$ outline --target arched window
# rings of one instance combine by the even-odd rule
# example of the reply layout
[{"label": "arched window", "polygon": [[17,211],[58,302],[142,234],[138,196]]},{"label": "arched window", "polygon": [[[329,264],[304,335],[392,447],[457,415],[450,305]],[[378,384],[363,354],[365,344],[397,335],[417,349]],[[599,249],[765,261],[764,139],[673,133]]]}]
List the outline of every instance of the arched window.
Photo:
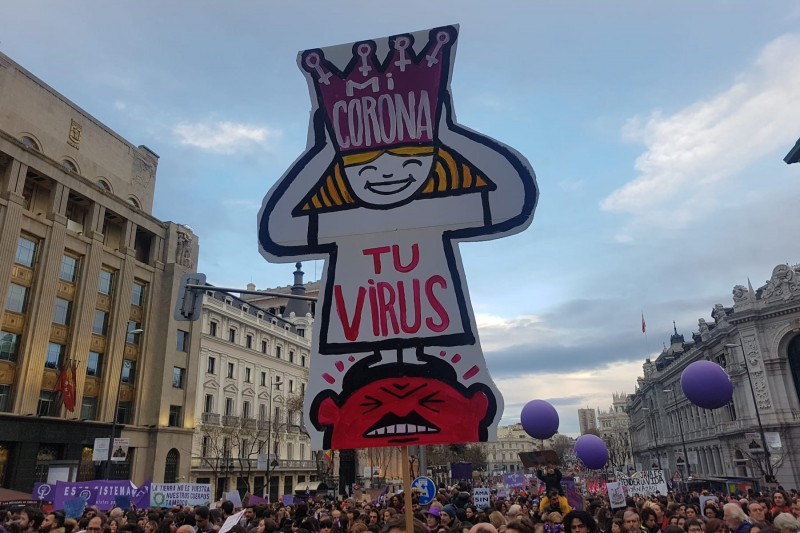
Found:
[{"label": "arched window", "polygon": [[788,346],[787,356],[790,364],[790,367],[795,390],[799,401],[800,399],[800,336],[795,336],[790,342]]},{"label": "arched window", "polygon": [[25,145],[28,148],[35,150],[40,151],[40,149],[39,145],[32,137],[28,136],[21,136],[20,140],[24,146]]},{"label": "arched window", "polygon": [[178,473],[179,469],[180,455],[177,449],[173,448],[168,452],[166,456],[164,476],[164,483],[176,483],[178,480]]},{"label": "arched window", "polygon": [[68,159],[65,159],[61,161],[61,163],[62,167],[68,171],[78,173],[78,169],[76,164]]},{"label": "arched window", "polygon": [[128,202],[136,208],[141,210],[141,206],[139,202],[136,198],[132,197],[128,197]]},{"label": "arched window", "polygon": [[112,192],[111,186],[110,186],[108,182],[103,179],[98,179],[96,183],[99,187],[108,192]]}]

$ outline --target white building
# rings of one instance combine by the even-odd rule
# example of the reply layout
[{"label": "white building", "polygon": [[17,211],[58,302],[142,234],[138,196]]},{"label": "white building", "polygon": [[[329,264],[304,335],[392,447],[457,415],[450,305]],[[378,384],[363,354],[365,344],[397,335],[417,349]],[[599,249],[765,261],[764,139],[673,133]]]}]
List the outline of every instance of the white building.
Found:
[{"label": "white building", "polygon": [[499,474],[512,471],[525,470],[519,456],[519,452],[525,452],[553,448],[552,439],[545,440],[542,448],[542,441],[531,437],[525,432],[521,423],[507,426],[498,426],[497,441],[480,444],[484,449],[486,454],[487,470],[488,474]]},{"label": "white building", "polygon": [[[217,495],[234,489],[259,495],[268,493],[273,502],[282,495],[293,493],[297,484],[316,480],[318,466],[303,427],[302,402],[308,377],[311,323],[311,315],[286,320],[240,298],[214,291],[207,291],[203,301],[202,330],[196,413],[199,413],[192,454],[192,480],[215,484]],[[261,454],[262,464],[257,463]]]},{"label": "white building", "polygon": [[600,436],[606,443],[609,450],[609,465],[615,467],[622,467],[633,464],[630,436],[630,419],[625,410],[628,399],[628,395],[624,393],[612,393],[612,404],[607,411],[599,410],[598,415],[598,429]]}]

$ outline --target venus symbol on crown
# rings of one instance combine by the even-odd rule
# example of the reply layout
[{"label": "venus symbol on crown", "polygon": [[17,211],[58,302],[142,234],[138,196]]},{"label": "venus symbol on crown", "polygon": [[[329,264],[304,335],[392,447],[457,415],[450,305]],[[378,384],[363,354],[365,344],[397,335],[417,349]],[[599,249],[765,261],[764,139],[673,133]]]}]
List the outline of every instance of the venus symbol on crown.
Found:
[{"label": "venus symbol on crown", "polygon": [[307,149],[266,194],[258,219],[260,252],[270,261],[283,262],[323,259],[324,265],[312,337],[311,365],[305,399],[305,421],[315,449],[331,449],[486,441],[494,438],[504,402],[488,371],[478,336],[458,244],[500,238],[521,231],[531,224],[538,196],[535,176],[526,159],[510,147],[456,123],[450,85],[459,27],[447,27],[301,52],[297,61],[307,80],[312,102]]}]

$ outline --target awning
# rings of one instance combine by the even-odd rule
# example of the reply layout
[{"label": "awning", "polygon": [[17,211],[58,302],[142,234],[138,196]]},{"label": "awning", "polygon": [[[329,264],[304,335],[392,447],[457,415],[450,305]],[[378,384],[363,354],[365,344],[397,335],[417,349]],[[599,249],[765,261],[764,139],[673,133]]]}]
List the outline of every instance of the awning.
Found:
[{"label": "awning", "polygon": [[23,501],[33,500],[32,499],[31,493],[26,493],[9,489],[4,488],[0,488],[0,503]]},{"label": "awning", "polygon": [[297,484],[294,489],[294,494],[303,494],[307,492],[327,492],[329,487],[323,482],[319,482],[315,481],[313,482],[305,482]]}]

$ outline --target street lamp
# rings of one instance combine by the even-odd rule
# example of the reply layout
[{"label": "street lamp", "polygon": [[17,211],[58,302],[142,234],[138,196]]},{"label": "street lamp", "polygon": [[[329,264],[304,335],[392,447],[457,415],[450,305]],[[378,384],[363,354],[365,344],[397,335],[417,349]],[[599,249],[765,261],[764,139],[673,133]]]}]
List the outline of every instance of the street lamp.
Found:
[{"label": "street lamp", "polygon": [[271,488],[271,468],[277,467],[279,464],[277,460],[277,453],[275,454],[275,458],[271,458],[274,448],[272,441],[272,428],[274,423],[273,400],[275,392],[280,390],[280,386],[284,383],[280,382],[280,377],[276,376],[275,381],[271,385],[270,397],[269,406],[270,420],[268,428],[268,439],[267,437],[268,452],[267,456],[268,458],[266,474],[267,486],[267,495],[270,496]]},{"label": "street lamp", "polygon": [[657,457],[657,461],[659,470],[663,470],[661,462],[661,455],[658,446],[658,436],[657,427],[655,421],[651,418],[655,415],[649,407],[642,407],[641,409],[648,412],[648,418],[651,422],[651,426],[653,430],[653,433],[655,441],[655,448]]},{"label": "street lamp", "polygon": [[729,349],[739,347],[742,351],[745,368],[753,402],[753,406],[755,411],[764,457],[766,464],[766,473],[769,477],[768,482],[774,482],[775,479],[770,457],[770,453],[767,444],[764,430],[758,406],[754,388],[747,358],[740,335],[738,343],[726,344],[724,346]]},{"label": "street lamp", "polygon": [[[122,383],[122,370],[121,368],[116,395],[114,410],[112,414],[112,426],[108,449],[108,456],[105,471],[105,479],[110,479],[111,473],[111,462],[114,440],[116,436],[117,426],[117,421],[120,399],[120,394]],[[142,329],[127,330],[127,335],[139,335],[145,331]],[[123,362],[123,368],[124,366],[124,360]]]},{"label": "street lamp", "polygon": [[684,456],[684,462],[686,469],[686,478],[687,482],[691,475],[691,471],[688,454],[686,446],[684,432],[683,430],[681,417],[678,411],[677,402],[677,395],[674,387],[670,389],[662,389],[666,393],[671,392],[673,395],[674,405],[675,403],[676,416],[678,420],[679,428],[681,439]]}]

